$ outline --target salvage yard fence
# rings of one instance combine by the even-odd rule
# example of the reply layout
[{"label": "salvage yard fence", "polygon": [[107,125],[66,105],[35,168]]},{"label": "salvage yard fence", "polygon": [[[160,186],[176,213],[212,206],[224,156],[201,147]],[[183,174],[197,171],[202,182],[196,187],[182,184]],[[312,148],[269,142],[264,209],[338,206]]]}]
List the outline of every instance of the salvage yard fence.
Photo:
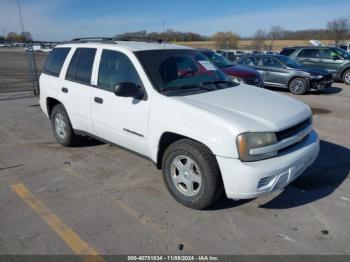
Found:
[{"label": "salvage yard fence", "polygon": [[0,93],[20,92],[25,91],[29,91],[35,95],[39,95],[39,85],[38,78],[39,78],[38,67],[36,61],[36,55],[34,51],[24,51],[23,48],[12,48],[8,49],[4,49],[0,50]]}]

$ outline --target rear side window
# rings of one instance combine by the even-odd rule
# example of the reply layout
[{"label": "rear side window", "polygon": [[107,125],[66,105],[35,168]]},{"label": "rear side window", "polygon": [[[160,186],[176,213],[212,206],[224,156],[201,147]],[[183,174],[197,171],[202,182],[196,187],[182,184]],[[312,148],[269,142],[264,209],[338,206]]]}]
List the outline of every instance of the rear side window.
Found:
[{"label": "rear side window", "polygon": [[70,62],[66,75],[66,79],[69,80],[76,81],[85,84],[90,84],[93,65],[96,52],[96,49],[92,48],[78,48],[75,52]]},{"label": "rear side window", "polygon": [[283,49],[280,53],[282,55],[289,56],[297,49],[288,48]]},{"label": "rear side window", "polygon": [[298,57],[303,57],[308,58],[319,57],[319,50],[317,49],[303,49],[298,55]]},{"label": "rear side window", "polygon": [[263,66],[266,67],[278,68],[282,68],[283,67],[281,63],[273,58],[269,57],[264,57],[263,60]]},{"label": "rear side window", "polygon": [[243,62],[242,60],[241,64],[252,67],[257,66],[259,66],[259,58],[255,57],[249,57],[245,59],[243,59]]},{"label": "rear side window", "polygon": [[56,76],[58,77],[59,75],[64,62],[70,50],[70,48],[56,48],[52,50],[46,61],[44,69],[44,73],[46,73],[50,75]]}]

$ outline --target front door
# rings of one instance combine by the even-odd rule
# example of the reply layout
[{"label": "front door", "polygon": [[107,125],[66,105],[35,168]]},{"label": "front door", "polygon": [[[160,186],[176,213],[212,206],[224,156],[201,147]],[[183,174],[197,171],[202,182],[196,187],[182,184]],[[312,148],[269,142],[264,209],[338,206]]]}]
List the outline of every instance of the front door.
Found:
[{"label": "front door", "polygon": [[289,73],[288,69],[285,68],[284,65],[277,60],[271,56],[272,57],[263,57],[262,60],[262,65],[263,69],[266,73],[264,80],[265,83],[269,85],[278,86],[286,86]]},{"label": "front door", "polygon": [[93,125],[96,135],[104,139],[142,154],[146,154],[146,143],[148,124],[149,102],[147,99],[138,100],[130,97],[119,97],[114,94],[114,87],[118,84],[124,82],[131,82],[137,84],[140,88],[144,87],[135,68],[126,54],[113,50],[103,49],[101,53],[97,81],[97,86],[93,89],[93,93],[91,99],[91,112]]}]

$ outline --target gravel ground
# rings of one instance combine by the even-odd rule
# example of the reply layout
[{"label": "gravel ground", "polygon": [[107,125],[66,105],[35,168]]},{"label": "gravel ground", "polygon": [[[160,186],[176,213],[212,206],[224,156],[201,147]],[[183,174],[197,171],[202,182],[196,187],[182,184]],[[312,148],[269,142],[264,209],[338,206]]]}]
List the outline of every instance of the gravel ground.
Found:
[{"label": "gravel ground", "polygon": [[[22,96],[0,98],[0,200],[0,254],[73,254],[80,242],[71,243],[73,238],[65,238],[69,228],[86,244],[100,254],[344,254],[350,254],[350,182],[349,178],[350,164],[350,87],[337,83],[322,93],[312,92],[304,96],[294,97],[308,103],[314,112],[314,125],[321,138],[321,152],[315,163],[297,180],[282,192],[250,201],[231,201],[223,197],[214,207],[206,211],[195,211],[178,204],[167,192],[160,173],[151,163],[120,148],[88,139],[80,147],[64,148],[55,143],[48,119],[43,115],[35,97],[26,98]],[[47,210],[27,203],[34,199],[46,206]],[[13,71],[22,71],[21,66],[13,64]],[[23,187],[33,196],[23,194]],[[291,96],[288,92],[278,91],[283,94]],[[52,218],[59,218],[60,223]]]}]

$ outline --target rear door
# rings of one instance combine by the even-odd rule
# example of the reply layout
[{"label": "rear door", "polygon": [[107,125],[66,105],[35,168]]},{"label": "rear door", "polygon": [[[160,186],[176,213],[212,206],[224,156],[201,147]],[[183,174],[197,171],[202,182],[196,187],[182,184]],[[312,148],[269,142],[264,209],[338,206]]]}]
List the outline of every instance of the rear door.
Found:
[{"label": "rear door", "polygon": [[109,141],[137,152],[141,154],[146,154],[146,144],[148,125],[148,118],[150,101],[146,99],[139,100],[131,97],[122,97],[114,95],[114,88],[117,84],[125,82],[131,82],[136,84],[143,89],[143,84],[138,73],[129,57],[124,53],[114,50],[104,49],[99,51],[99,67],[97,73],[97,77],[96,86],[93,90],[93,94],[91,98],[91,107],[93,126],[96,134],[100,137]]},{"label": "rear door", "polygon": [[250,67],[258,71],[260,74],[264,82],[265,82],[266,77],[266,73],[267,73],[263,67],[262,64],[261,58],[257,56],[251,56],[244,59],[243,58],[240,64],[245,66]]},{"label": "rear door", "polygon": [[59,91],[58,96],[65,106],[71,121],[73,128],[74,129],[92,133],[92,123],[90,113],[90,100],[92,93],[91,76],[96,52],[96,48],[77,48],[71,52],[73,52],[65,73],[65,78]]},{"label": "rear door", "polygon": [[303,49],[298,53],[297,57],[297,61],[305,66],[314,67],[320,67],[320,65],[322,61],[319,55],[319,49],[317,48],[309,48],[307,49]]}]

